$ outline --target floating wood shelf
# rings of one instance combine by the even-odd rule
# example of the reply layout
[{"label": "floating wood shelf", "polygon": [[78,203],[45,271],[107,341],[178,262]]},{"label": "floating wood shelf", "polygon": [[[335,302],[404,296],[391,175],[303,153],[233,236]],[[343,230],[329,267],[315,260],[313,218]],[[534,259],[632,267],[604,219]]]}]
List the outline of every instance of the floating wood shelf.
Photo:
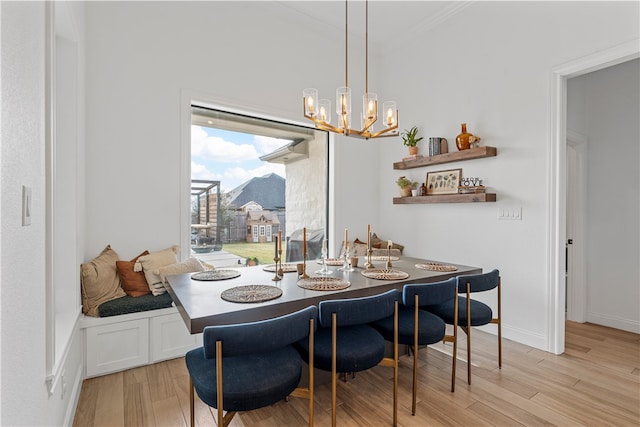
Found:
[{"label": "floating wood shelf", "polygon": [[396,162],[393,164],[393,168],[397,170],[402,170],[428,166],[459,161],[462,161],[487,157],[493,157],[497,155],[497,151],[496,147],[484,146],[474,148],[432,156],[419,157],[415,159],[406,161]]},{"label": "floating wood shelf", "polygon": [[451,194],[422,196],[400,197],[393,198],[393,204],[420,204],[443,203],[463,203],[486,202],[496,202],[496,193],[472,193],[470,194]]}]

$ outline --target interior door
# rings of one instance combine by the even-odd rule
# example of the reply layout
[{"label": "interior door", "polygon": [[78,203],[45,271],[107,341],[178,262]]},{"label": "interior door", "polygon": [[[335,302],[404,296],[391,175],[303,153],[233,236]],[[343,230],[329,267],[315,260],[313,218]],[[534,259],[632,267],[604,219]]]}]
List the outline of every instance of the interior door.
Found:
[{"label": "interior door", "polygon": [[566,230],[567,234],[566,249],[566,319],[578,322],[586,322],[586,297],[587,293],[586,284],[585,247],[586,237],[585,233],[586,173],[585,167],[586,145],[586,138],[568,131],[567,148],[567,204],[566,208],[567,216]]}]

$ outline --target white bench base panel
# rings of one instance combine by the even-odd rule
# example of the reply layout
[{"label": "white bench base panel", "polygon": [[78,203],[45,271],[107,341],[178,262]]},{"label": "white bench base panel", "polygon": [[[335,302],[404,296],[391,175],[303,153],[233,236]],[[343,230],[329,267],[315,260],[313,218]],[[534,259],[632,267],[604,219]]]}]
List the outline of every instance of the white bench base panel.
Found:
[{"label": "white bench base panel", "polygon": [[202,345],[202,334],[191,335],[175,307],[101,318],[96,318],[85,316],[81,319],[80,326],[82,333],[85,365],[84,370],[84,378],[103,375],[165,360],[184,356],[187,351]]}]

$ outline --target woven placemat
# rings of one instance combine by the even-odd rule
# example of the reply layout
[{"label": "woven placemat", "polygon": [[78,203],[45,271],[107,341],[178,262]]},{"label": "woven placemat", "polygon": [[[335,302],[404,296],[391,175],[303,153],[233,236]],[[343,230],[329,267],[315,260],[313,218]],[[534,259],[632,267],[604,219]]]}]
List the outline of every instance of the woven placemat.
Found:
[{"label": "woven placemat", "polygon": [[396,261],[400,259],[399,257],[395,256],[373,256],[371,257],[372,261],[386,261],[390,260],[391,261]]},{"label": "woven placemat", "polygon": [[[342,258],[328,258],[325,260],[325,264],[329,266],[342,266],[344,263],[344,259]],[[319,264],[322,264],[322,259],[320,259],[316,262]]]},{"label": "woven placemat", "polygon": [[398,280],[408,278],[409,274],[403,271],[392,269],[367,269],[363,270],[361,274],[366,277],[381,280]]},{"label": "woven placemat", "polygon": [[[296,264],[282,264],[281,268],[282,268],[284,273],[297,272],[297,268]],[[269,272],[275,272],[276,270],[276,266],[275,264],[271,264],[264,267],[263,270]]]},{"label": "woven placemat", "polygon": [[328,291],[339,290],[348,288],[351,284],[349,281],[343,279],[331,277],[311,277],[309,278],[300,279],[297,283],[298,286],[305,289],[321,291]]},{"label": "woven placemat", "polygon": [[238,270],[224,269],[217,269],[219,270],[206,271],[195,273],[191,275],[191,279],[202,281],[212,281],[225,280],[235,278],[240,276],[241,274]]},{"label": "woven placemat", "polygon": [[455,271],[458,269],[456,266],[448,264],[438,263],[422,263],[420,264],[415,264],[415,267],[422,269],[431,271],[446,272]]},{"label": "woven placemat", "polygon": [[243,303],[249,303],[262,302],[278,298],[283,294],[282,289],[279,288],[272,285],[244,285],[225,290],[221,294],[222,299],[230,302]]}]

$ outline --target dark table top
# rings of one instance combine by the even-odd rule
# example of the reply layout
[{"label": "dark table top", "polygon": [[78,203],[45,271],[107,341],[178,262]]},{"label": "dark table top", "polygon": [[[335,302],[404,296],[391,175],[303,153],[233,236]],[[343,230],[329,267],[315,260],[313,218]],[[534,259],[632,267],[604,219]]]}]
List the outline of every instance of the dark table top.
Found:
[{"label": "dark table top", "polygon": [[[317,305],[321,300],[351,298],[374,295],[393,289],[401,290],[404,285],[410,283],[425,283],[441,281],[458,275],[483,273],[481,268],[455,264],[458,270],[450,272],[431,271],[415,267],[416,263],[441,262],[407,257],[401,257],[399,261],[392,261],[394,270],[399,270],[408,273],[410,277],[399,280],[381,280],[368,278],[362,275],[363,268],[359,267],[352,272],[339,272],[337,267],[328,267],[334,273],[329,276],[348,280],[352,284],[347,289],[332,291],[320,291],[304,289],[297,285],[297,272],[285,273],[281,281],[271,281],[276,273],[264,271],[264,266],[237,268],[241,275],[234,279],[211,281],[201,281],[192,279],[191,274],[169,275],[166,287],[191,334],[201,333],[205,326],[249,322],[267,319],[293,312],[311,305]],[[224,290],[242,285],[266,285],[279,287],[283,291],[282,296],[272,300],[256,303],[239,303],[229,302],[221,298],[221,294]],[[316,260],[309,260],[306,264],[307,274],[312,277],[321,276],[314,273],[322,267]],[[385,261],[374,262],[375,268],[385,268]]]}]

